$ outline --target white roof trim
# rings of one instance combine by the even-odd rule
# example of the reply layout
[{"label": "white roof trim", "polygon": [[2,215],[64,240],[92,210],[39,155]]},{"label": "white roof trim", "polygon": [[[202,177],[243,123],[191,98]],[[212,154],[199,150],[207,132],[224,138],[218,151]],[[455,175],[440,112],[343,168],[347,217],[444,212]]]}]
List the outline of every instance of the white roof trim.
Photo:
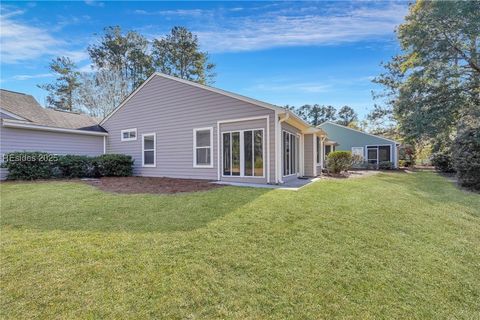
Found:
[{"label": "white roof trim", "polygon": [[342,125],[329,121],[327,121],[317,126],[317,128],[327,123],[331,124],[344,128],[361,133],[367,135],[380,139],[386,140],[400,145],[402,143],[400,143],[396,141],[379,136],[368,133],[355,129]]},{"label": "white roof trim", "polygon": [[2,124],[4,127],[15,128],[35,130],[55,132],[66,133],[81,134],[85,135],[102,136],[106,136],[109,134],[106,132],[91,131],[76,129],[71,129],[54,127],[44,126],[36,124],[26,122],[22,122],[15,120],[3,119]]},{"label": "white roof trim", "polygon": [[279,111],[283,113],[289,113],[308,126],[310,125],[293,113],[281,107],[241,95],[231,92],[187,80],[172,76],[157,72],[155,72],[139,87],[134,91],[115,109],[106,117],[100,122],[100,125],[104,124],[110,117],[122,107],[147,83],[156,76],[168,79],[182,83],[195,87],[216,93],[236,99],[245,102],[276,111]]},{"label": "white roof trim", "polygon": [[28,121],[28,120],[15,114],[4,109],[0,107],[0,112],[9,116],[15,119],[20,120],[24,120]]}]

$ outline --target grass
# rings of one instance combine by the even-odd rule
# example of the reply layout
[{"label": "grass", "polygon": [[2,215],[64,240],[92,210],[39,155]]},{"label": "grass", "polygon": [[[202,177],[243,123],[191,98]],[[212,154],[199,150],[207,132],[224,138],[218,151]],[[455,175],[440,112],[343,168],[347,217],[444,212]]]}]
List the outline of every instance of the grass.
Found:
[{"label": "grass", "polygon": [[459,191],[449,182],[434,173],[421,172],[416,174],[392,173],[352,180],[320,181],[295,192],[289,191],[228,187],[206,192],[177,195],[123,195],[104,193],[84,184],[62,182],[40,183],[9,183],[1,185],[1,294],[0,317],[5,318],[123,318],[208,319],[219,318],[258,319],[400,319],[480,319],[480,195]]}]

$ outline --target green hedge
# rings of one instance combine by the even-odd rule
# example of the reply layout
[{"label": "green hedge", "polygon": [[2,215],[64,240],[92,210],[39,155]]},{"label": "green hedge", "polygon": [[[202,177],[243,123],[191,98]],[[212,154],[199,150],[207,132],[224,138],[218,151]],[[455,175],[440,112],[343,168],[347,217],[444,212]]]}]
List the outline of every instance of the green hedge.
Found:
[{"label": "green hedge", "polygon": [[431,155],[431,162],[434,167],[438,170],[442,172],[448,173],[452,173],[456,171],[455,170],[452,157],[450,153],[446,151],[442,152],[438,152]]},{"label": "green hedge", "polygon": [[111,154],[94,157],[71,155],[57,155],[41,152],[13,152],[5,154],[2,167],[8,169],[7,179],[12,180],[30,180],[60,178],[79,178],[90,177],[113,176],[131,176],[133,171],[133,165],[134,161],[130,155]]}]

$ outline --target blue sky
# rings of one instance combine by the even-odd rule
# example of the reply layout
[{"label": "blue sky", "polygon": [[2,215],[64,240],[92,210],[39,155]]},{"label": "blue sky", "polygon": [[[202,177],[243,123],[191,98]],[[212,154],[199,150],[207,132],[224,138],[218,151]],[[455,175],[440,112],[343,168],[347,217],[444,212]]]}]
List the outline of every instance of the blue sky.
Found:
[{"label": "blue sky", "polygon": [[399,51],[394,32],[395,27],[402,22],[408,8],[407,2],[213,2],[115,2],[103,1],[53,2],[1,2],[1,53],[1,88],[33,94],[43,106],[46,93],[35,85],[53,80],[47,66],[54,56],[63,55],[73,58],[81,70],[89,71],[89,60],[85,47],[95,42],[105,26],[118,25],[123,29],[139,31],[150,39],[161,37],[176,25],[185,26],[198,35],[202,49],[208,51],[216,67],[217,76],[214,86],[279,105],[328,104],[338,107],[350,104],[362,117],[373,108],[371,92],[375,87],[370,80],[382,71],[380,63],[388,60]]}]

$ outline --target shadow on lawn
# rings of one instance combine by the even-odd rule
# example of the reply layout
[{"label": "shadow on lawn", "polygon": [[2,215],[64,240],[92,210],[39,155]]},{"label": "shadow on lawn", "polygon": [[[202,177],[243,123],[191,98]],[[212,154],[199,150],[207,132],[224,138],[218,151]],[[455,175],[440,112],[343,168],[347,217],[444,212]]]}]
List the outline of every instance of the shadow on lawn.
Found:
[{"label": "shadow on lawn", "polygon": [[144,194],[126,195],[121,195],[103,192],[91,187],[79,183],[61,182],[29,183],[3,185],[1,189],[1,210],[2,214],[1,225],[5,227],[45,230],[91,231],[98,232],[165,232],[188,231],[204,227],[209,223],[226,215],[252,202],[259,197],[271,191],[267,189],[226,187],[204,192],[187,193],[174,195],[148,195]]}]

